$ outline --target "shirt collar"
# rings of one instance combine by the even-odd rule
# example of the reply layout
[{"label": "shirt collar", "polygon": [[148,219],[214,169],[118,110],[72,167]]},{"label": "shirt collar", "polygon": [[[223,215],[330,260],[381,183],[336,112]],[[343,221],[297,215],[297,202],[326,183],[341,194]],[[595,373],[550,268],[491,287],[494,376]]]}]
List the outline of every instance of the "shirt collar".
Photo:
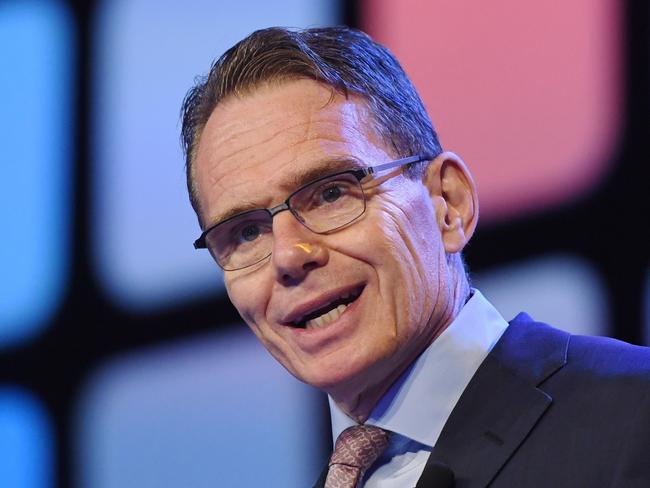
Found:
[{"label": "shirt collar", "polygon": [[[477,369],[508,326],[506,321],[478,290],[473,290],[473,295],[448,327],[413,363],[391,387],[374,408],[366,423],[400,434],[430,447],[434,446],[451,412]],[[341,431],[357,423],[345,414],[329,396],[333,439],[337,438]]]}]

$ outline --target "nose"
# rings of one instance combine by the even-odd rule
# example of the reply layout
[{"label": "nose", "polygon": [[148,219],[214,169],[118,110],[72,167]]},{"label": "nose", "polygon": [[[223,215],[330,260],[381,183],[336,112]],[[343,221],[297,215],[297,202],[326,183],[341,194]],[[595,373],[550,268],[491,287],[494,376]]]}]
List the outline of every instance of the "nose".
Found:
[{"label": "nose", "polygon": [[291,286],[300,283],[311,271],[327,264],[329,257],[327,248],[322,242],[322,237],[314,233],[301,224],[288,212],[283,212],[275,217],[273,223],[273,247],[271,260],[277,281],[286,286]]}]

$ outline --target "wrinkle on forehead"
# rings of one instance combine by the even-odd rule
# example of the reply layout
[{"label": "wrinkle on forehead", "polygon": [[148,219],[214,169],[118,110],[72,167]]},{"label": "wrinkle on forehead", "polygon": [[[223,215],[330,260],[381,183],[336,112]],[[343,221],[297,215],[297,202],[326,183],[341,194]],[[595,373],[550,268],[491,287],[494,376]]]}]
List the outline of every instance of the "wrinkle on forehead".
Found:
[{"label": "wrinkle on forehead", "polygon": [[[296,137],[304,136],[306,140],[318,137],[320,132],[312,130],[315,120],[327,119],[329,115],[333,115],[337,123],[348,122],[347,126],[357,128],[357,136],[364,136],[362,128],[371,118],[367,105],[363,99],[355,96],[345,97],[331,88],[312,81],[311,97],[297,97],[283,104],[281,115],[275,110],[269,110],[264,113],[264,118],[260,118],[259,113],[254,118],[243,112],[242,107],[249,105],[255,108],[266,105],[273,106],[277,97],[274,91],[275,85],[262,86],[247,96],[229,96],[216,107],[208,121],[202,135],[209,131],[209,126],[216,123],[220,124],[218,138],[206,144],[202,139],[199,147],[200,153],[205,152],[202,148],[212,152],[215,146],[235,144],[242,138],[253,132],[263,133],[265,127],[274,125],[278,119],[290,121],[297,113],[302,119],[308,113],[309,119],[299,121],[292,125],[288,123],[267,136],[268,141],[280,132],[295,131],[305,125],[303,131],[297,131]],[[221,155],[226,158],[232,155],[227,153]],[[373,126],[369,122],[368,127]]]},{"label": "wrinkle on forehead", "polygon": [[[202,206],[202,210],[213,215],[215,208],[209,208],[218,200],[239,204],[243,199],[261,198],[246,193],[251,185],[251,178],[238,177],[237,173],[266,175],[268,188],[277,188],[292,178],[296,171],[305,171],[307,165],[332,157],[356,157],[352,152],[359,141],[376,142],[375,131],[367,104],[357,96],[345,97],[315,82],[311,86],[296,92],[297,96],[289,96],[287,91],[281,92],[279,87],[263,87],[244,96],[225,99],[215,109],[204,129],[197,153],[195,172],[199,200],[210,204]],[[270,206],[270,202],[260,200],[261,205]],[[272,170],[264,171],[267,164]]]}]

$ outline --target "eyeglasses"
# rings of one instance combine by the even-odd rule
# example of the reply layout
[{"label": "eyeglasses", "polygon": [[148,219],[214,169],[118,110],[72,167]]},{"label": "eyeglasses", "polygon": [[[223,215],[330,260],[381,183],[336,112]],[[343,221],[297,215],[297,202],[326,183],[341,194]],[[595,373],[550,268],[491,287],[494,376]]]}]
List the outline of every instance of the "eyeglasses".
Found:
[{"label": "eyeglasses", "polygon": [[348,225],[356,220],[366,211],[366,198],[360,181],[372,174],[403,166],[433,159],[430,155],[420,155],[400,159],[372,167],[342,171],[313,181],[293,192],[283,203],[271,208],[261,208],[244,212],[224,220],[206,229],[194,243],[195,250],[207,248],[219,266],[226,271],[234,271],[252,266],[268,258],[272,254],[273,240],[272,224],[274,216],[287,209],[300,223],[313,232],[319,234],[330,233]]}]

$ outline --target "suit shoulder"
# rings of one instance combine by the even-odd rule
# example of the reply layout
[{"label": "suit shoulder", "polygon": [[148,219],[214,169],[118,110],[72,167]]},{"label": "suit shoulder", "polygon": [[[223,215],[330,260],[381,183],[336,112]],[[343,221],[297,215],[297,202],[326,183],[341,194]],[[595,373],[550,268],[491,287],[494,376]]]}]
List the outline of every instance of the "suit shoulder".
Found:
[{"label": "suit shoulder", "polygon": [[650,348],[631,344],[611,338],[605,337],[577,336],[570,336],[567,358],[568,365],[595,373],[604,378],[635,378],[650,385]]},{"label": "suit shoulder", "polygon": [[520,314],[511,323],[509,328],[515,328],[519,344],[524,344],[536,350],[537,354],[546,355],[552,354],[564,356],[560,376],[569,375],[573,377],[582,377],[586,382],[590,379],[601,381],[614,380],[618,383],[629,381],[635,381],[650,386],[650,348],[631,344],[618,340],[606,337],[572,335],[567,332],[554,328],[544,323],[535,321],[526,314]]}]

